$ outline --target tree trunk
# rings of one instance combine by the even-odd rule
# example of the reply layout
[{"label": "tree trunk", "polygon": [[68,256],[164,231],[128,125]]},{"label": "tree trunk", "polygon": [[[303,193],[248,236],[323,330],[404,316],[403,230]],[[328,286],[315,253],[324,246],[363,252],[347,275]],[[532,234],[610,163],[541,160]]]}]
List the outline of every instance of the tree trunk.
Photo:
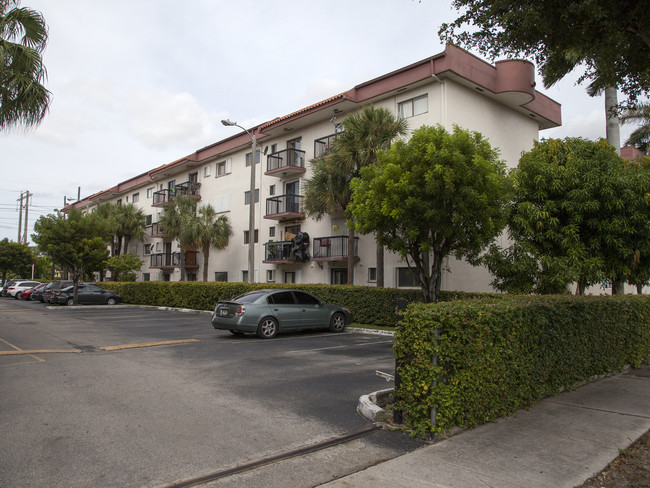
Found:
[{"label": "tree trunk", "polygon": [[203,281],[206,282],[208,281],[208,271],[209,255],[210,247],[208,246],[204,246],[203,249]]},{"label": "tree trunk", "polygon": [[123,254],[127,254],[128,252],[128,247],[130,239],[130,236],[126,236],[126,235],[122,238],[124,239]]},{"label": "tree trunk", "polygon": [[376,285],[379,289],[384,287],[384,249],[382,245],[377,241],[376,258]]},{"label": "tree trunk", "polygon": [[584,281],[578,280],[576,288],[576,294],[577,296],[581,296],[585,294],[586,287],[586,283]]},{"label": "tree trunk", "polygon": [[643,289],[644,285],[642,284],[636,284],[637,294],[643,294]]},{"label": "tree trunk", "polygon": [[606,134],[608,142],[614,147],[620,156],[620,130],[619,119],[615,113],[616,107],[618,103],[617,98],[617,88],[605,88],[606,123]]},{"label": "tree trunk", "polygon": [[624,294],[624,288],[625,282],[622,280],[613,280],[612,285],[612,295],[620,295]]},{"label": "tree trunk", "polygon": [[355,263],[354,259],[355,241],[355,232],[353,226],[348,226],[348,242],[347,259],[348,257],[347,266],[347,285],[354,285],[354,269]]}]

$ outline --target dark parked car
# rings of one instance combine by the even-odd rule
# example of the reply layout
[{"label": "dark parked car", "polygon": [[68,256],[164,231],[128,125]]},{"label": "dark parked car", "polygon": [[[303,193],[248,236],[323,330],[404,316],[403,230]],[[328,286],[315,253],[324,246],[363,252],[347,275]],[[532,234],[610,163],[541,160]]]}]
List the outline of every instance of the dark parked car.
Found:
[{"label": "dark parked car", "polygon": [[45,283],[40,283],[40,284],[32,288],[29,288],[22,291],[17,294],[16,297],[25,300],[32,300],[32,294],[37,293],[48,285]]},{"label": "dark parked car", "polygon": [[73,281],[65,280],[63,281],[54,281],[49,284],[43,291],[41,297],[41,301],[47,303],[57,303],[53,297],[53,292],[57,291],[69,286],[73,285]]},{"label": "dark parked car", "polygon": [[280,331],[289,331],[307,329],[319,329],[328,328],[333,332],[343,332],[352,319],[350,311],[340,306],[324,303],[314,296],[300,290],[272,289],[250,291],[230,301],[219,301],[216,305],[211,322],[215,329],[227,330],[236,335],[247,333],[256,333],[260,338],[271,339]]},{"label": "dark parked car", "polygon": [[[123,300],[117,291],[104,289],[93,283],[79,283],[77,293],[79,304],[96,304],[114,305],[119,303]],[[74,289],[73,285],[53,292],[55,303],[70,305],[74,305],[74,296],[73,298]]]},{"label": "dark parked car", "polygon": [[31,290],[31,293],[28,298],[30,300],[37,301],[41,301],[42,294],[45,289],[50,283],[44,283],[36,287]]}]

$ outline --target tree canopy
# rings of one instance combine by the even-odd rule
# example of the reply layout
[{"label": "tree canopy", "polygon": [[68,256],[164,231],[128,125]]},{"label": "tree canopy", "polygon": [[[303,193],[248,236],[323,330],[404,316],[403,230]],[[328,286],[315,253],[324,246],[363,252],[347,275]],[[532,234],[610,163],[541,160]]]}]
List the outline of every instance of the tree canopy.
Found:
[{"label": "tree canopy", "polygon": [[7,274],[13,273],[25,278],[28,267],[34,262],[32,254],[27,244],[9,241],[6,237],[0,243],[0,272],[3,284],[7,278]]},{"label": "tree canopy", "polygon": [[[603,139],[596,142],[577,138],[568,138],[564,140],[551,139],[537,143],[533,149],[523,155],[513,175],[515,189],[508,226],[509,235],[515,244],[511,248],[503,250],[492,248],[485,262],[497,278],[494,285],[506,291],[532,291],[542,293],[561,291],[574,281],[578,284],[578,293],[583,293],[586,287],[608,280],[614,283],[629,279],[633,271],[640,277],[650,249],[650,206],[647,199],[650,188],[649,164],[626,162],[617,155],[614,148]],[[529,290],[521,288],[528,278]]]},{"label": "tree canopy", "polygon": [[50,101],[50,93],[42,84],[46,77],[46,70],[42,62],[42,53],[46,46],[48,35],[46,24],[42,15],[35,10],[19,7],[20,0],[0,0],[0,131],[21,126],[27,127],[36,125],[41,122],[47,112]]},{"label": "tree canopy", "polygon": [[580,64],[586,68],[579,81],[589,80],[595,92],[610,87],[618,87],[634,102],[636,98],[650,90],[650,10],[648,2],[635,0],[575,0],[571,1],[547,0],[532,2],[521,0],[453,0],[453,6],[463,12],[455,21],[441,26],[439,33],[444,41],[459,44],[468,48],[476,48],[480,53],[493,59],[502,56],[534,58],[541,71],[546,87],[551,86]]},{"label": "tree canopy", "polygon": [[40,217],[35,223],[32,238],[42,251],[48,254],[54,262],[67,268],[71,273],[75,288],[74,299],[77,304],[77,284],[84,274],[104,269],[108,255],[107,246],[111,236],[102,220],[96,218],[91,214],[84,214],[77,209],[71,208],[67,215],[56,215],[52,214]]},{"label": "tree canopy", "polygon": [[357,230],[363,234],[375,232],[379,242],[402,257],[418,279],[426,300],[437,301],[440,290],[443,260],[451,255],[461,258],[475,258],[503,229],[506,223],[506,204],[509,199],[510,189],[504,163],[499,160],[497,152],[481,134],[464,130],[456,126],[451,134],[439,125],[435,127],[424,126],[414,131],[409,142],[398,141],[387,151],[380,153],[377,164],[361,169],[361,177],[352,181],[353,194],[349,209]]}]

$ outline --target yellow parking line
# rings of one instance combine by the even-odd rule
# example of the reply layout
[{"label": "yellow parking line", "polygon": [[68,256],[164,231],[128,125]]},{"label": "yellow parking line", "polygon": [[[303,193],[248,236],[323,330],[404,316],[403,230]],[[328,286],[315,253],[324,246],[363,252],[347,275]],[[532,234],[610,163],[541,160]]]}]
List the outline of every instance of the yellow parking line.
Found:
[{"label": "yellow parking line", "polygon": [[113,346],[99,347],[98,349],[107,351],[111,351],[136,348],[152,347],[157,346],[178,344],[187,343],[200,342],[196,339],[188,339],[186,340],[178,340],[162,341],[146,343],[134,344],[121,345]]},{"label": "yellow parking line", "polygon": [[1,342],[14,349],[14,351],[3,351],[2,350],[1,355],[9,355],[12,353],[19,355],[29,355],[37,362],[44,362],[44,360],[43,359],[22,350],[18,347],[5,340],[1,338],[0,337],[0,342]]},{"label": "yellow parking line", "polygon": [[0,351],[0,356],[26,355],[41,354],[50,354],[73,353],[79,353],[82,351],[76,350],[51,350],[43,349],[41,350],[24,350],[4,351]]}]

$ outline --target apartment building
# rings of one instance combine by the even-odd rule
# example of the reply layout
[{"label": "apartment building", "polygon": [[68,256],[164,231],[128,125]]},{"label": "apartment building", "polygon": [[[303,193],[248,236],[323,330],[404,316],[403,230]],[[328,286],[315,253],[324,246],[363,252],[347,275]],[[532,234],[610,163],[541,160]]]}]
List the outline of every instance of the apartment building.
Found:
[{"label": "apartment building", "polygon": [[[139,253],[145,261],[137,280],[176,281],[180,279],[181,252],[185,253],[185,271],[187,279],[201,279],[203,260],[200,251],[183,249],[166,235],[158,222],[164,206],[182,194],[210,204],[220,213],[228,216],[234,233],[226,250],[210,252],[208,279],[218,281],[248,281],[248,239],[254,239],[255,282],[346,284],[348,258],[354,261],[354,284],[372,286],[376,283],[376,244],[372,236],[357,236],[354,256],[348,256],[346,218],[342,213],[330,215],[318,221],[306,216],[302,204],[304,183],[310,176],[309,161],[322,155],[336,137],[337,126],[346,116],[369,104],[387,108],[408,121],[409,132],[423,125],[441,124],[451,130],[454,124],[482,133],[500,153],[509,166],[516,166],[521,152],[531,149],[541,130],[561,125],[560,105],[535,90],[534,66],[527,61],[508,60],[490,64],[456,47],[448,46],[443,52],[359,85],[347,91],[295,112],[269,121],[203,148],[176,161],[163,165],[75,203],[76,208],[89,211],[101,202],[134,203],[147,215],[147,239],[130,244],[130,251]],[[441,287],[448,290],[490,291],[488,271],[451,258],[446,265]],[[385,287],[415,287],[406,263],[396,255],[385,252]],[[310,260],[295,260],[291,240],[301,232],[308,235]],[[250,195],[251,133],[257,137],[255,193]],[[249,235],[249,205],[256,205],[254,236]]]}]

